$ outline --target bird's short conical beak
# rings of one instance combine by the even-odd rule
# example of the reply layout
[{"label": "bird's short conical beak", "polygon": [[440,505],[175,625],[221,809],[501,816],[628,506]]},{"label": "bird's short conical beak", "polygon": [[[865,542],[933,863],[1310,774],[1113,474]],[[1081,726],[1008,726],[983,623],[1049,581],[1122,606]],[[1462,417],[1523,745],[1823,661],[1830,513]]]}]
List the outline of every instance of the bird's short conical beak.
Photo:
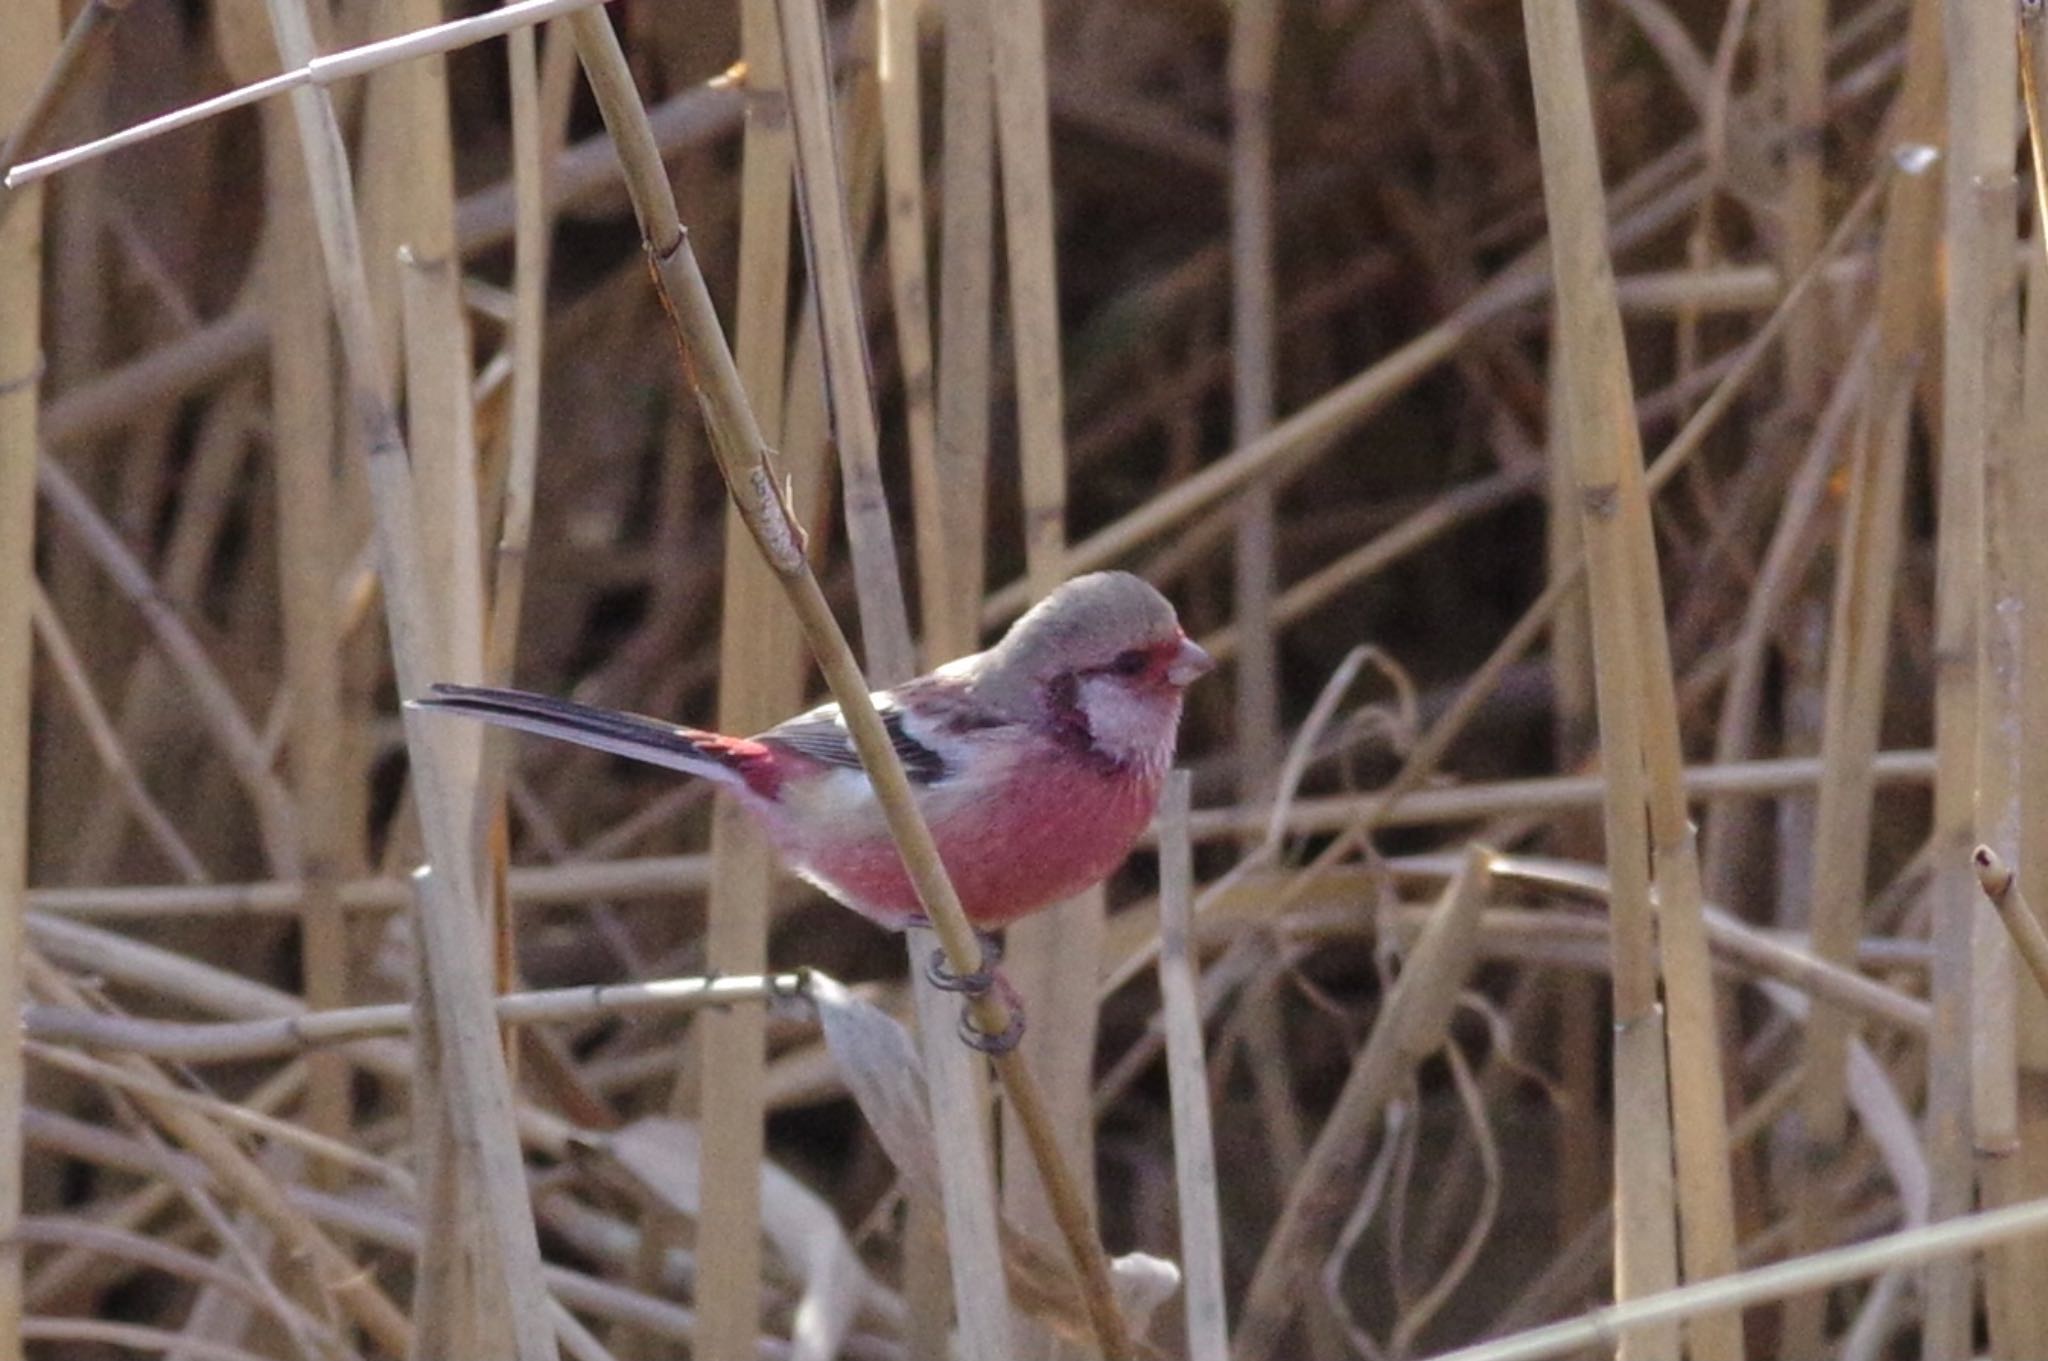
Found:
[{"label": "bird's short conical beak", "polygon": [[1191,640],[1183,638],[1174,657],[1167,667],[1165,673],[1169,682],[1176,686],[1186,686],[1215,668],[1215,659],[1206,651]]}]

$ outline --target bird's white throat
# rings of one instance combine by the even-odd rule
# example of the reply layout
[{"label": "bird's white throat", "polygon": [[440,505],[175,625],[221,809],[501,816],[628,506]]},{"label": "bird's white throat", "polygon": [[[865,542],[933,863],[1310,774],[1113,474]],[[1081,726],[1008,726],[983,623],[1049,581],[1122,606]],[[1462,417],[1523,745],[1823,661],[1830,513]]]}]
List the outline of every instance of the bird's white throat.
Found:
[{"label": "bird's white throat", "polygon": [[1181,705],[1177,695],[1141,690],[1113,677],[1092,676],[1082,679],[1076,705],[1086,719],[1095,749],[1121,763],[1163,767],[1171,758]]}]

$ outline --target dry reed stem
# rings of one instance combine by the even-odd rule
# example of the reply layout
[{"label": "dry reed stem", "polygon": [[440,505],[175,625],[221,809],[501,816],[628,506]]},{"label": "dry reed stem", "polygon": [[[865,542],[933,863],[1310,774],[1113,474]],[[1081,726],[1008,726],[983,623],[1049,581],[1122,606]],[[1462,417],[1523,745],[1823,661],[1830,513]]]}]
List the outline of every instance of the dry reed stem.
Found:
[{"label": "dry reed stem", "polygon": [[[349,1257],[287,1200],[280,1187],[209,1120],[178,1103],[139,1093],[136,1100],[156,1124],[202,1161],[229,1191],[292,1248],[293,1273],[303,1286],[330,1300],[389,1352],[407,1353],[413,1340],[413,1329],[401,1311]],[[89,1002],[58,970],[29,953],[23,967],[36,992],[74,1010],[88,1010]],[[143,1080],[161,1080],[145,1060],[130,1058],[120,1066]]]},{"label": "dry reed stem", "polygon": [[69,149],[10,166],[4,180],[6,189],[16,189],[120,150],[274,96],[309,89],[323,89],[334,83],[454,51],[597,3],[602,0],[513,0],[498,11],[411,30],[395,37],[292,63],[281,73],[173,111]]},{"label": "dry reed stem", "polygon": [[[258,1020],[192,1023],[150,1020],[31,1006],[23,1012],[23,1032],[33,1037],[190,1062],[227,1062],[279,1056],[381,1036],[403,1036],[413,1029],[416,1014],[408,1004],[385,1004],[320,1011],[311,1010]],[[658,979],[634,984],[602,984],[507,994],[495,999],[494,1010],[502,1025],[534,1025],[729,1007],[748,1002],[771,1002],[800,994],[807,985],[804,972],[772,975]]]},{"label": "dry reed stem", "polygon": [[[283,684],[290,693],[289,768],[297,806],[303,813],[306,894],[300,907],[303,994],[311,1008],[337,1007],[348,1001],[348,929],[334,886],[361,873],[363,856],[349,834],[348,741],[342,694],[342,620],[331,584],[339,567],[340,491],[333,472],[336,441],[332,340],[322,296],[322,267],[302,160],[294,142],[289,109],[273,104],[262,109],[266,232],[262,258],[269,323],[269,387],[275,454],[278,571],[284,653]],[[275,64],[275,48],[262,14],[250,7],[224,7],[216,13],[217,38],[230,72],[240,79]],[[309,1065],[305,1117],[313,1129],[340,1137],[350,1124],[349,1064],[324,1056]]]},{"label": "dry reed stem", "polygon": [[[1275,406],[1276,292],[1274,273],[1274,196],[1272,88],[1279,38],[1279,8],[1275,0],[1254,0],[1233,9],[1229,65],[1232,170],[1230,175],[1233,398],[1233,440],[1238,447],[1250,443],[1271,425]],[[1275,499],[1272,484],[1262,478],[1248,489],[1238,509],[1234,553],[1234,618],[1241,645],[1235,677],[1239,791],[1249,796],[1265,783],[1280,754],[1275,599],[1277,589]]]},{"label": "dry reed stem", "polygon": [[1610,1347],[1630,1330],[1651,1323],[1673,1323],[1711,1312],[1733,1310],[1868,1277],[1890,1269],[1921,1267],[1941,1258],[1960,1257],[1966,1264],[1974,1252],[2048,1232],[2048,1198],[1956,1218],[1666,1292],[1656,1296],[1595,1310],[1573,1319],[1511,1337],[1439,1354],[1432,1361],[1535,1361],[1595,1347]]},{"label": "dry reed stem", "polygon": [[[408,709],[405,717],[414,790],[433,872],[423,877],[423,898],[412,919],[439,1031],[439,1061],[449,1088],[444,1108],[452,1138],[467,1146],[462,1166],[477,1212],[462,1223],[481,1226],[476,1280],[490,1278],[504,1311],[496,1318],[522,1361],[556,1354],[513,1117],[510,1083],[490,1009],[490,958],[479,917],[471,845],[475,767],[463,770],[426,719]],[[399,429],[373,319],[347,162],[330,94],[308,84],[291,94],[354,409],[366,453],[382,589],[401,697],[422,693],[443,661],[433,634],[438,623],[422,570],[407,450]],[[290,65],[304,65],[316,51],[308,11],[301,0],[269,0],[279,54]]]},{"label": "dry reed stem", "polygon": [[926,596],[925,634],[934,655],[963,655],[978,649],[986,562],[986,499],[992,377],[994,137],[990,74],[993,17],[990,0],[963,0],[949,9],[946,27],[942,132],[938,393],[936,423],[942,540],[930,548],[939,560],[920,559],[921,574],[943,572],[946,589],[933,585]]},{"label": "dry reed stem", "polygon": [[[802,536],[783,500],[699,271],[676,213],[647,124],[614,35],[600,17],[584,11],[571,20],[579,48],[608,125],[617,140],[659,287],[729,487],[761,549],[780,579],[838,704],[952,969],[970,973],[979,961],[979,946],[958,902],[852,654],[803,555]],[[1084,1281],[1089,1311],[1106,1354],[1127,1357],[1133,1350],[1114,1303],[1108,1270],[1086,1208],[1060,1163],[1035,1082],[1016,1052],[998,1058],[997,1072],[1032,1137],[1032,1152],[1054,1201],[1062,1231]],[[987,1033],[1000,1033],[1011,1021],[1006,1006],[992,992],[974,1001],[974,1022]]]},{"label": "dry reed stem", "polygon": [[2021,890],[2012,867],[1991,847],[1981,844],[1972,855],[1982,893],[1996,910],[2025,966],[2043,995],[2048,995],[2048,935]]},{"label": "dry reed stem", "polygon": [[[761,1316],[760,1172],[763,1156],[764,1014],[751,1007],[705,1018],[698,1035],[701,1072],[694,1091],[680,1079],[671,1099],[671,1113],[692,1096],[701,1122],[704,1163],[715,1173],[705,1181],[698,1240],[729,1246],[704,1264],[696,1289],[699,1330],[693,1342],[713,1355],[752,1347]],[[747,65],[748,102],[742,137],[736,350],[737,373],[768,441],[782,438],[787,335],[792,149],[781,40],[772,0],[749,0],[740,10],[741,54]],[[719,654],[719,726],[730,733],[759,731],[796,709],[803,693],[802,640],[779,598],[775,576],[749,541],[736,506],[724,515],[723,598]],[[712,876],[705,931],[706,964],[719,971],[743,974],[764,970],[773,901],[774,860],[763,835],[735,802],[721,794],[715,806],[711,844]],[[650,1215],[643,1234],[638,1282],[645,1286],[661,1250],[676,1236],[664,1215]]]},{"label": "dry reed stem", "polygon": [[[1591,110],[1576,8],[1529,1],[1523,6],[1556,274],[1559,335],[1572,350],[1565,363],[1566,437],[1577,472],[1591,606],[1598,717],[1606,780],[1605,837],[1613,889],[1614,1104],[1631,1117],[1616,1124],[1615,1299],[1623,1302],[1676,1284],[1676,1211],[1667,1177],[1672,1112],[1661,1040],[1654,1051],[1643,1036],[1662,1031],[1649,877],[1652,850],[1643,819],[1649,793],[1643,768],[1645,724],[1639,705],[1649,689],[1645,668],[1667,666],[1664,655],[1646,655],[1641,627],[1641,591],[1631,498],[1640,463],[1626,360],[1612,298]],[[1622,1358],[1677,1354],[1676,1332],[1630,1334],[1620,1344]]]},{"label": "dry reed stem", "polygon": [[[1928,1143],[1932,1176],[1931,1218],[1937,1221],[1968,1211],[1973,1201],[1972,1151],[1984,1080],[2013,1078],[1987,1071],[1979,1062],[1980,991],[1991,984],[1969,856],[1979,838],[1972,824],[1978,755],[1979,614],[1982,597],[1984,472],[1993,386],[1989,371],[1994,302],[2010,275],[1993,253],[2009,249],[2014,34],[2009,15],[1942,7],[1948,75],[1943,223],[1948,276],[1944,315],[1935,632],[1935,650],[1944,661],[1935,679],[1935,726],[1938,763],[1932,844],[1936,865],[1932,885],[1936,1030],[1929,1047]],[[1973,1282],[1958,1263],[1942,1263],[1924,1279],[1924,1355],[1943,1361],[1969,1354]],[[2002,206],[1993,185],[2007,185]]]},{"label": "dry reed stem", "polygon": [[1191,778],[1182,770],[1170,774],[1158,817],[1161,839],[1161,946],[1158,965],[1169,1074],[1189,1361],[1227,1361],[1229,1337],[1223,1281],[1223,1240],[1217,1206],[1217,1177],[1201,1026],[1196,999],[1198,966],[1191,953],[1189,935],[1194,876],[1191,844],[1186,831]]},{"label": "dry reed stem", "polygon": [[[881,88],[886,177],[889,181],[891,270],[910,424],[912,493],[926,663],[977,651],[986,558],[987,478],[992,372],[993,264],[993,109],[990,91],[990,12],[987,0],[961,0],[947,10],[943,56],[939,335],[941,369],[928,366],[923,377],[934,383],[930,467],[917,458],[920,398],[914,332],[930,326],[912,282],[924,269],[924,255],[908,261],[909,202],[898,202],[915,185],[921,202],[923,166],[902,166],[906,135],[918,125],[917,87],[897,50],[914,56],[917,41],[908,6],[881,0],[885,49]],[[978,1153],[971,1164],[962,1159],[948,1179],[974,1178],[974,1195],[945,1198],[946,1235],[933,1208],[914,1200],[906,1227],[905,1274],[912,1319],[906,1334],[916,1356],[946,1352],[954,1305],[945,1236],[984,1257],[996,1230],[992,1173]],[[928,1058],[928,1087],[934,1099],[987,1109],[986,1084],[978,1067],[961,1075],[958,1065],[932,1066]],[[1009,1325],[972,1297],[963,1302],[963,1331],[982,1355],[1014,1345]],[[942,1008],[922,991],[916,1003],[924,1033],[939,1034]],[[927,949],[921,933],[912,932],[916,954]],[[922,241],[922,212],[915,226]]]},{"label": "dry reed stem", "polygon": [[1354,1060],[1330,1115],[1319,1132],[1246,1288],[1232,1354],[1242,1361],[1262,1361],[1278,1352],[1300,1301],[1300,1282],[1328,1251],[1347,1199],[1341,1189],[1356,1182],[1374,1125],[1416,1066],[1447,1042],[1447,1028],[1476,951],[1476,929],[1491,886],[1490,852],[1475,845],[1466,849],[1460,869],[1445,887],[1418,942],[1406,958],[1400,976],[1382,1003],[1372,1032]]},{"label": "dry reed stem", "polygon": [[[33,645],[30,601],[34,588],[38,396],[42,366],[41,243],[44,224],[41,195],[28,194],[0,219],[0,549],[0,788],[0,1016],[18,1016],[22,1004],[25,902],[29,870],[31,699]],[[23,1213],[23,1146],[24,1064],[18,1029],[10,1025],[0,1040],[0,1352],[20,1355],[23,1332],[23,1248],[14,1233]],[[26,118],[57,46],[58,7],[53,0],[28,0],[0,11],[0,125],[13,129]]]},{"label": "dry reed stem", "polygon": [[[1034,600],[1052,592],[1067,576],[1068,459],[1047,83],[1046,14],[1039,0],[1008,0],[991,7],[993,89],[1014,374],[1025,582]],[[1076,1169],[1082,1198],[1091,1208],[1095,1201],[1095,1147],[1091,1092],[1098,1019],[1094,970],[1075,966],[1101,957],[1107,895],[1097,886],[1014,925],[1008,933],[1005,971],[1038,1016],[1027,1058],[1041,1088],[1067,1166]],[[1056,1210],[1024,1159],[1008,1152],[1002,1197],[1010,1218],[1029,1233],[1054,1229]],[[1005,1108],[1001,1144],[1005,1150],[1023,1149],[1033,1134],[1022,1128],[1023,1112],[1014,1105]],[[1049,1341],[1019,1339],[1023,1355],[1052,1356]]]},{"label": "dry reed stem", "polygon": [[[847,177],[841,169],[822,27],[812,0],[779,0],[783,54],[788,73],[804,240],[812,277],[810,304],[816,318],[832,427],[840,450],[844,506],[870,683],[893,686],[915,675],[917,663],[896,561],[895,538],[880,475],[878,434],[859,296]],[[975,1285],[998,1278],[1001,1268],[986,1132],[979,1119],[987,1097],[968,1054],[951,1042],[952,1006],[929,981],[922,964],[931,951],[924,933],[913,929],[905,934],[935,1132],[945,1173],[941,1184],[950,1234],[948,1253],[955,1302],[970,1355],[996,1357],[1014,1348],[1017,1323],[1006,1300]],[[927,1298],[921,1311],[935,1316],[939,1301]]]},{"label": "dry reed stem", "polygon": [[[1815,819],[1810,921],[1815,954],[1836,963],[1852,957],[1866,895],[1865,864],[1872,814],[1870,763],[1877,747],[1891,634],[1894,583],[1898,575],[1907,451],[1904,440],[1883,437],[1891,418],[1867,419],[1854,448],[1829,629],[1821,751],[1824,769]],[[1823,1004],[1807,1020],[1800,1136],[1807,1151],[1788,1172],[1794,1204],[1796,1246],[1806,1252],[1832,1242],[1827,1184],[1842,1155],[1848,1131],[1845,1062],[1850,1033],[1847,1016]],[[1794,1351],[1811,1352],[1822,1346],[1825,1300],[1800,1298],[1789,1305],[1786,1324]],[[1817,375],[1787,379],[1796,395]],[[1887,232],[1903,229],[1917,220],[1911,216],[1886,225]],[[1927,197],[1932,186],[1923,182],[1905,191]],[[1909,387],[1902,384],[1891,399],[1902,402]]]}]

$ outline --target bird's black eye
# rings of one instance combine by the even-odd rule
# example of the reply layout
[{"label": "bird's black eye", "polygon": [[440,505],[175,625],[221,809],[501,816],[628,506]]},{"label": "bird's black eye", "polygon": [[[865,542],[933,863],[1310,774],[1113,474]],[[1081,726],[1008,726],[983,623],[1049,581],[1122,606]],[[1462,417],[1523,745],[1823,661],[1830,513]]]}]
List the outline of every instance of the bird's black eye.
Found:
[{"label": "bird's black eye", "polygon": [[1117,656],[1109,668],[1116,674],[1124,676],[1138,676],[1148,669],[1150,659],[1148,654],[1141,650],[1132,649],[1124,652]]}]

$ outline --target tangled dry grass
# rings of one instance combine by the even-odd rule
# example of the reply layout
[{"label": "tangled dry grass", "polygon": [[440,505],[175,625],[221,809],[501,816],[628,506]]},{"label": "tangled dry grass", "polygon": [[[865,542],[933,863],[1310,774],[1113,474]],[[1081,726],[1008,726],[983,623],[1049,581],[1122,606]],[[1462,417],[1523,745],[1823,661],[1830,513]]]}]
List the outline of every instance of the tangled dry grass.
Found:
[{"label": "tangled dry grass", "polygon": [[[2047,343],[2034,6],[1775,0],[1146,0],[446,6],[427,0],[7,0],[0,32],[0,456],[0,954],[0,1003],[26,1019],[0,1048],[0,1349],[54,1358],[1234,1357],[2048,1356],[2048,946],[2027,902],[2048,902],[2048,608]],[[1066,575],[1113,564],[1143,572],[1227,666],[1192,696],[1175,793],[1137,857],[1103,890],[1014,929],[1006,966],[1034,1016],[1022,1057],[987,1073],[897,943],[775,874],[762,846],[702,789],[585,752],[417,724],[397,703],[435,679],[494,680],[748,732],[815,700],[970,651]],[[107,154],[39,160],[167,114],[177,125]],[[971,947],[939,910],[910,955]]]}]

